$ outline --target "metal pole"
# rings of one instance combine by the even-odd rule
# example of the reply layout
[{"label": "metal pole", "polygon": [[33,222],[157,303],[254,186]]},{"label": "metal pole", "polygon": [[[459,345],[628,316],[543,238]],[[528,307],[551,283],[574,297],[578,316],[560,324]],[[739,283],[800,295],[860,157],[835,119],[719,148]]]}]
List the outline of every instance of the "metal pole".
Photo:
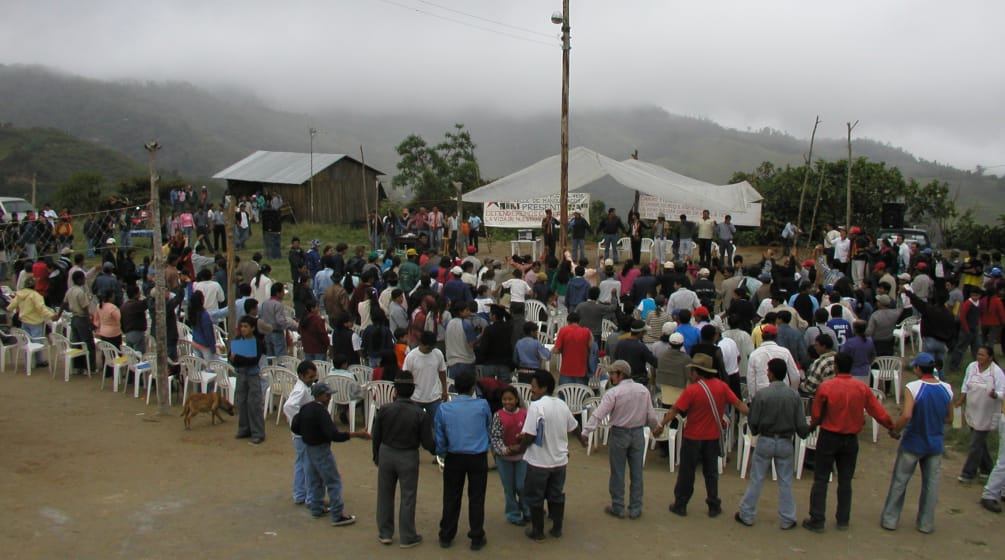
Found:
[{"label": "metal pole", "polygon": [[559,242],[560,250],[564,252],[567,248],[568,200],[568,129],[569,95],[570,37],[570,0],[563,0],[562,33],[562,70],[561,131],[561,162],[560,185],[560,231]]},{"label": "metal pole", "polygon": [[157,141],[152,141],[145,144],[149,159],[152,235],[152,253],[151,260],[155,273],[155,302],[156,342],[157,354],[155,375],[157,379],[158,414],[162,416],[169,414],[167,395],[169,390],[167,350],[167,332],[166,303],[168,295],[165,270],[166,263],[162,250],[161,219],[159,191],[157,185],[159,178],[156,172],[156,153],[161,147]]}]

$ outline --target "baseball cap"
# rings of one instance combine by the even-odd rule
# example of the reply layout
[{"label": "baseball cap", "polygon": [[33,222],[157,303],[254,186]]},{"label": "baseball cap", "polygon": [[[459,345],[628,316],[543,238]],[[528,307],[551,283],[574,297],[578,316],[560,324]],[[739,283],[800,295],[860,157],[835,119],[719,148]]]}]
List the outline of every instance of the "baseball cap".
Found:
[{"label": "baseball cap", "polygon": [[469,254],[473,254],[474,253],[477,251],[476,247],[473,245],[468,245],[466,249]]},{"label": "baseball cap", "polygon": [[935,365],[935,359],[930,353],[922,352],[917,354],[910,364],[912,368],[913,367],[918,366],[927,367]]},{"label": "baseball cap", "polygon": [[918,264],[917,262],[916,268],[920,270],[924,270],[928,268],[928,267],[927,263],[923,262],[919,262]]},{"label": "baseball cap", "polygon": [[707,276],[711,273],[710,272],[708,268],[701,268],[698,272],[698,276]]},{"label": "baseball cap", "polygon": [[898,277],[897,277],[899,281],[911,281],[911,277],[910,274],[905,272],[898,275]]},{"label": "baseball cap", "polygon": [[696,316],[706,316],[706,317],[710,315],[709,310],[704,306],[699,306],[693,311],[693,315]]},{"label": "baseball cap", "polygon": [[672,321],[668,321],[661,326],[661,334],[665,336],[674,334],[676,330],[676,323]]},{"label": "baseball cap", "polygon": [[776,335],[778,334],[778,330],[776,326],[774,325],[764,325],[761,330],[762,334],[771,334]]},{"label": "baseball cap", "polygon": [[605,258],[604,265],[607,266],[613,266],[614,262],[613,259],[609,258],[607,258],[606,260]]},{"label": "baseball cap", "polygon": [[113,237],[111,237],[106,240],[106,245],[111,245],[116,244],[116,239]]},{"label": "baseball cap", "polygon": [[450,272],[455,275],[459,276],[463,274],[463,270],[459,266],[455,266],[451,268]]},{"label": "baseball cap", "polygon": [[883,305],[888,307],[892,304],[892,300],[890,296],[886,294],[882,294],[876,297],[877,302]]},{"label": "baseball cap", "polygon": [[815,262],[811,259],[806,260],[802,262],[802,267],[805,268],[811,268],[815,266]]},{"label": "baseball cap", "polygon": [[633,320],[631,324],[631,332],[635,333],[639,332],[643,332],[647,329],[645,322],[641,320]]},{"label": "baseball cap", "polygon": [[682,334],[677,332],[672,333],[669,338],[669,343],[674,346],[682,346],[685,342],[684,338]]},{"label": "baseball cap", "polygon": [[322,394],[332,394],[333,390],[325,383],[319,382],[311,386],[311,395],[316,397]]},{"label": "baseball cap", "polygon": [[673,269],[674,267],[674,263],[671,261],[667,261],[663,263],[664,270],[665,269]]}]

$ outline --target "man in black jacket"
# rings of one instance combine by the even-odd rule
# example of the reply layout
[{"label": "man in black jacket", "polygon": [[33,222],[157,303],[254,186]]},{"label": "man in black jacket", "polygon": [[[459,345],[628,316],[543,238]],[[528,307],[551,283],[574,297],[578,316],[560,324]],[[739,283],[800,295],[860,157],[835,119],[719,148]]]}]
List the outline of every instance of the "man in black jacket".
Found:
[{"label": "man in black jacket", "polygon": [[[338,431],[328,411],[328,406],[331,399],[332,390],[326,383],[316,383],[310,388],[315,400],[303,406],[298,414],[293,418],[291,429],[293,433],[301,436],[306,447],[308,478],[312,487],[309,495],[322,497],[327,488],[333,527],[355,524],[356,516],[343,514],[342,483],[335,460],[330,447],[331,442],[344,442],[353,437],[370,440],[370,435],[364,430],[347,433]],[[324,515],[323,501],[319,500],[310,504],[312,516],[317,517]]]}]

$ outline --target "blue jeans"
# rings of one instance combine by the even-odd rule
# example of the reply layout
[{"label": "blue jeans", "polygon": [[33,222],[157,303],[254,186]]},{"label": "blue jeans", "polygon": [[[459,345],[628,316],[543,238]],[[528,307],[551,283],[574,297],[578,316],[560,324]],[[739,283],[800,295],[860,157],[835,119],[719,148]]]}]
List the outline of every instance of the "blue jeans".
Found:
[{"label": "blue jeans", "polygon": [[327,355],[322,353],[315,354],[305,353],[304,359],[308,361],[318,362],[319,361],[327,361],[328,359]]},{"label": "blue jeans", "polygon": [[918,531],[929,534],[934,528],[934,518],[938,489],[938,484],[941,468],[941,453],[926,455],[919,455],[907,451],[900,446],[894,466],[889,490],[881,517],[881,524],[885,529],[896,530],[903,507],[907,485],[912,477],[916,467],[920,465],[922,476],[922,482],[919,500],[919,507],[916,522]]},{"label": "blue jeans", "polygon": [[451,381],[450,385],[452,385],[452,381],[460,374],[466,372],[475,375],[475,364],[455,364],[447,367],[447,378]]},{"label": "blue jeans", "polygon": [[618,240],[617,233],[613,234],[604,234],[603,240],[604,250],[604,259],[612,257],[610,254],[613,250],[613,260],[616,264],[619,260],[617,248]]},{"label": "blue jeans", "polygon": [[307,477],[307,469],[305,469],[306,459],[306,446],[301,437],[294,435],[292,439],[295,450],[295,459],[293,471],[293,499],[295,503],[307,503],[308,506],[314,502],[324,500],[317,500],[316,496],[312,494],[308,495],[308,489],[311,488],[311,483]]},{"label": "blue jeans", "polygon": [[511,381],[513,369],[505,365],[482,365],[482,378],[493,378],[506,383],[510,383]]},{"label": "blue jeans", "polygon": [[796,507],[792,491],[792,482],[794,473],[793,462],[794,446],[791,438],[784,439],[765,437],[759,437],[754,452],[751,471],[751,479],[739,506],[739,514],[744,523],[753,523],[763,483],[767,476],[773,459],[778,475],[778,510],[782,528],[796,523]]},{"label": "blue jeans", "polygon": [[87,242],[87,257],[92,258],[95,256],[95,240],[88,237]]},{"label": "blue jeans", "polygon": [[923,351],[930,353],[937,362],[941,360],[944,366],[938,370],[938,376],[940,380],[945,381],[945,379],[943,371],[947,365],[945,361],[948,354],[948,349],[947,344],[937,339],[930,337],[924,337],[923,342]]},{"label": "blue jeans", "polygon": [[285,331],[274,332],[265,335],[266,356],[278,357],[279,356],[285,356],[287,348]]},{"label": "blue jeans", "polygon": [[624,491],[625,467],[626,461],[629,469],[630,485],[628,511],[633,516],[640,514],[642,510],[643,486],[643,457],[645,442],[643,428],[620,428],[612,426],[609,430],[609,459],[610,467],[609,490],[612,502],[612,508],[616,514],[622,514],[625,508]]},{"label": "blue jeans", "polygon": [[987,482],[983,490],[982,499],[986,499],[997,500],[1005,491],[1005,415],[1000,417],[998,426],[999,436],[999,443],[997,460],[994,468],[990,474]]},{"label": "blue jeans", "polygon": [[334,522],[342,517],[344,505],[342,498],[342,483],[335,459],[328,443],[319,445],[305,445],[305,472],[309,486],[309,495],[319,498],[310,504],[311,514],[317,518],[324,514],[323,505],[323,497],[326,489],[329,497],[331,518]]},{"label": "blue jeans", "polygon": [[242,229],[241,227],[235,226],[235,240],[237,249],[244,249],[247,242],[250,236],[250,227]]},{"label": "blue jeans", "polygon": [[588,385],[588,380],[587,376],[575,376],[559,375],[559,385],[563,384],[572,383],[586,385]]},{"label": "blue jeans", "polygon": [[509,461],[497,457],[496,463],[503,489],[505,501],[505,515],[508,522],[517,523],[529,518],[529,508],[524,502],[524,483],[528,464],[523,461]]},{"label": "blue jeans", "polygon": [[586,258],[585,243],[585,239],[572,239],[572,256],[574,260],[578,263],[580,259]]}]

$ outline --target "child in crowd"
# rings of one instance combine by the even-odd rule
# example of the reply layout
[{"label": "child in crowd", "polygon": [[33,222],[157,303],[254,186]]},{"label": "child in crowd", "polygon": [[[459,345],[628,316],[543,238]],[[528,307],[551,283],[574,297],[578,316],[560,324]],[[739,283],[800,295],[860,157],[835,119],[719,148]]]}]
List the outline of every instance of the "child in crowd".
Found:
[{"label": "child in crowd", "polygon": [[508,522],[520,526],[526,525],[530,514],[529,509],[523,502],[524,482],[527,464],[523,460],[523,455],[516,441],[526,418],[526,409],[522,408],[520,398],[516,389],[510,386],[500,388],[502,408],[495,413],[490,430],[490,442],[495,455],[497,468],[502,482],[505,500],[505,515]]}]

